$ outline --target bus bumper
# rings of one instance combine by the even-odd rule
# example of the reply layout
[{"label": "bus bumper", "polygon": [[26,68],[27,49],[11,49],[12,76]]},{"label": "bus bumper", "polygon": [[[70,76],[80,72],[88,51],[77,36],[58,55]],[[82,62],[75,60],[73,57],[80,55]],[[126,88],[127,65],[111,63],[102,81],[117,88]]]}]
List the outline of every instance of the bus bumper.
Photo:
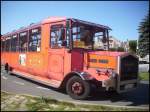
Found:
[{"label": "bus bumper", "polygon": [[105,87],[106,91],[112,90],[110,89],[116,90],[117,93],[121,93],[133,90],[137,88],[139,83],[139,79],[128,80],[122,81],[121,82],[118,78],[114,78],[112,77],[106,80],[102,81],[102,87]]}]

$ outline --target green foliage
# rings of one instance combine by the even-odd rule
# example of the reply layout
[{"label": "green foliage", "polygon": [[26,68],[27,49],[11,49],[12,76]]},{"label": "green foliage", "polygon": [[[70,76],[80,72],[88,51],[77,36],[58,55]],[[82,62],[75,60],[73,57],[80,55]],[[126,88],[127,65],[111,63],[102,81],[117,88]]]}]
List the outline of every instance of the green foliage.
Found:
[{"label": "green foliage", "polygon": [[139,29],[139,33],[138,46],[139,49],[138,50],[139,55],[142,57],[147,56],[145,55],[149,54],[149,13],[145,18],[145,20],[144,18],[142,22],[141,22],[138,31]]},{"label": "green foliage", "polygon": [[145,80],[149,81],[149,73],[147,72],[143,72],[139,74],[139,76],[141,80]]},{"label": "green foliage", "polygon": [[118,47],[117,50],[117,51],[124,52],[126,50],[122,47]]},{"label": "green foliage", "polygon": [[[1,96],[3,100],[1,101],[2,105],[6,104],[4,105],[6,106],[1,106],[1,110],[4,111],[11,111],[9,110],[18,111],[22,110],[25,111],[111,111],[109,110],[116,111],[148,111],[148,109],[140,109],[138,108],[118,107],[103,105],[95,105],[77,104],[63,101],[59,101],[54,99],[42,97],[35,97],[23,95],[16,95],[19,96],[18,100],[15,100],[15,94],[8,94],[4,92],[1,92]],[[22,101],[21,97],[23,97],[26,102]],[[24,106],[21,105],[24,104]],[[3,98],[5,97],[6,99]]]},{"label": "green foliage", "polygon": [[109,48],[110,51],[117,51],[117,49],[115,48]]},{"label": "green foliage", "polygon": [[137,43],[137,41],[135,40],[130,40],[129,43],[129,49],[131,53],[136,53]]},{"label": "green foliage", "polygon": [[109,51],[115,51],[124,52],[126,50],[122,47],[117,47],[119,48],[110,48]]}]

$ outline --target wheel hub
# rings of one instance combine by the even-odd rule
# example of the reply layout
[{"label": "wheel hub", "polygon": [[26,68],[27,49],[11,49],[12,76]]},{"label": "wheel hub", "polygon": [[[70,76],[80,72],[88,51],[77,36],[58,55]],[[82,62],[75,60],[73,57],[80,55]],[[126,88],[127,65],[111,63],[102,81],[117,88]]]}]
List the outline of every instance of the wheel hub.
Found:
[{"label": "wheel hub", "polygon": [[75,82],[74,84],[73,82],[72,88],[72,92],[75,94],[81,94],[83,91],[83,87],[81,83],[77,82]]}]

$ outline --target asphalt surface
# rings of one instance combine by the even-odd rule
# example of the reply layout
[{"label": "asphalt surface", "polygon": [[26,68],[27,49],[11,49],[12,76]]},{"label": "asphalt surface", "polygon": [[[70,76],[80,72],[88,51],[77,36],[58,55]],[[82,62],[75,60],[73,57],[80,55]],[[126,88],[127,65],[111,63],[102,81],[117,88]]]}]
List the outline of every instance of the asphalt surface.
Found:
[{"label": "asphalt surface", "polygon": [[149,70],[149,64],[139,64],[139,72],[148,72]]},{"label": "asphalt surface", "polygon": [[50,97],[58,100],[69,101],[84,103],[95,104],[101,104],[121,106],[128,106],[147,107],[148,109],[149,105],[149,83],[148,81],[144,81],[140,83],[138,88],[135,90],[126,93],[118,94],[120,95],[114,94],[109,94],[105,92],[101,92],[99,91],[93,92],[91,96],[87,99],[89,100],[74,100],[68,95],[64,92],[62,92],[54,88],[46,86],[30,80],[14,75],[8,75],[2,68],[1,73],[1,90],[3,91],[20,94],[26,94],[30,95],[39,96]]}]

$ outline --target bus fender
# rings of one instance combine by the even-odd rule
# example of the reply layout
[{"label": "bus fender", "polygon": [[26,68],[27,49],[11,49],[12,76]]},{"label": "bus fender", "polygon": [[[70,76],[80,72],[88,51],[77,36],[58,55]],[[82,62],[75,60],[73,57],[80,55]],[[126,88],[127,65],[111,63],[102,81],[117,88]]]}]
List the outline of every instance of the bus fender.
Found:
[{"label": "bus fender", "polygon": [[74,71],[69,73],[64,77],[64,79],[61,84],[60,88],[65,86],[67,82],[70,78],[74,76],[78,76],[83,80],[87,80],[88,81],[94,79],[91,75],[86,72],[78,72]]},{"label": "bus fender", "polygon": [[83,80],[92,80],[93,78],[89,73],[85,72],[78,72],[74,71],[69,73],[65,76],[70,76],[71,77],[75,75],[78,76]]},{"label": "bus fender", "polygon": [[82,72],[79,74],[83,81],[84,80],[93,80],[95,78],[91,77],[93,76],[86,72]]}]

